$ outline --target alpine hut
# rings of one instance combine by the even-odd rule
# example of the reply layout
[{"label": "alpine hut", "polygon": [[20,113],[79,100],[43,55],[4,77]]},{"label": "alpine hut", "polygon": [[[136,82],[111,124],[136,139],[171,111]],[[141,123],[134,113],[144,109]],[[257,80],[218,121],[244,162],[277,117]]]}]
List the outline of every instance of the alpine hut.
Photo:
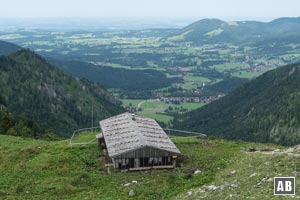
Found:
[{"label": "alpine hut", "polygon": [[100,121],[100,126],[103,133],[97,136],[99,142],[105,145],[107,149],[108,155],[111,159],[115,169],[124,170],[140,170],[154,168],[171,168],[175,167],[177,157],[182,154],[155,120],[137,115],[126,112],[122,114]]}]

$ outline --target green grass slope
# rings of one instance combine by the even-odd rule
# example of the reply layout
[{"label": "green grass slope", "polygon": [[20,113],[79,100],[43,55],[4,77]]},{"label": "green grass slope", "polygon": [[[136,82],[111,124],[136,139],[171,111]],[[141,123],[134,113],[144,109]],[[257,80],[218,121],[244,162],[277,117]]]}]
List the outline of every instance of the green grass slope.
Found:
[{"label": "green grass slope", "polygon": [[209,135],[224,137],[230,139],[241,139],[250,141],[271,142],[287,145],[299,144],[300,140],[300,63],[283,67],[270,71],[247,83],[230,93],[226,96],[199,109],[190,112],[176,118],[174,124],[176,128],[202,132]]},{"label": "green grass slope", "polygon": [[[181,195],[193,189],[209,184],[217,178],[216,174],[221,173],[229,167],[234,166],[236,161],[242,156],[241,149],[248,148],[256,144],[209,139],[208,140],[189,138],[172,137],[172,139],[185,156],[182,166],[172,170],[156,170],[126,173],[112,171],[110,175],[103,163],[97,159],[104,154],[98,149],[97,144],[92,144],[88,146],[78,146],[68,147],[68,140],[49,142],[10,136],[0,135],[1,144],[0,149],[0,199],[109,199],[113,200],[118,199],[131,199],[152,200],[171,199]],[[95,137],[91,134],[84,134],[75,138],[75,142],[79,142],[88,141]],[[128,194],[130,190],[134,190],[136,195],[131,198]],[[128,186],[123,185],[127,183],[132,183],[132,181],[138,181]],[[201,173],[194,174],[194,170],[201,170]]]}]

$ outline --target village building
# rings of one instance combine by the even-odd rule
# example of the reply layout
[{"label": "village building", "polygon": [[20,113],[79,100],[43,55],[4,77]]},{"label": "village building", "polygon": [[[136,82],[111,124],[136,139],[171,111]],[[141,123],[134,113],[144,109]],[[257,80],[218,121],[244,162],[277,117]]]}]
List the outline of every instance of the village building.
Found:
[{"label": "village building", "polygon": [[108,155],[111,159],[115,169],[124,170],[140,170],[154,168],[174,168],[176,165],[176,159],[182,154],[155,120],[137,115],[128,112],[100,121],[100,125],[102,133],[97,135],[98,140],[100,145],[104,145],[107,149]]}]

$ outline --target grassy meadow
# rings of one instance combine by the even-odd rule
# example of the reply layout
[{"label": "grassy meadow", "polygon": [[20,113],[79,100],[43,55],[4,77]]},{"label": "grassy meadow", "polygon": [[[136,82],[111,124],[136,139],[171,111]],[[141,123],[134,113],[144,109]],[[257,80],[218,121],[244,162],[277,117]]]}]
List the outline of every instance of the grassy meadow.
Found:
[{"label": "grassy meadow", "polygon": [[[110,170],[110,174],[101,159],[104,153],[98,149],[97,144],[83,145],[68,147],[69,140],[53,141],[45,141],[9,136],[0,135],[1,146],[0,149],[0,199],[7,199],[109,199],[113,200],[118,199],[139,199],[143,200],[168,199],[172,199],[185,193],[194,188],[209,184],[213,181],[218,181],[216,175],[233,167],[237,161],[245,156],[240,150],[255,145],[250,143],[228,141],[216,139],[201,139],[181,137],[172,137],[172,139],[184,155],[183,161],[176,169],[168,170],[156,170],[133,172],[127,173]],[[75,141],[89,141],[94,138],[94,134],[88,133],[84,133],[75,138]],[[134,190],[136,195],[131,198],[128,194],[130,190]],[[132,182],[133,180],[138,182],[127,187],[123,185]],[[201,170],[200,174],[194,174],[194,170]]]}]

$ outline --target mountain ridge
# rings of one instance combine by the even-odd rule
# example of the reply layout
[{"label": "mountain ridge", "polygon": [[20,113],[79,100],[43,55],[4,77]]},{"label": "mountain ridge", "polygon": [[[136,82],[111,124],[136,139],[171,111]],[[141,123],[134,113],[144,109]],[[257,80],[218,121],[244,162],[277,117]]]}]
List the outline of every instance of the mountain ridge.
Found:
[{"label": "mountain ridge", "polygon": [[12,43],[0,40],[0,56],[3,55],[8,55],[12,53],[14,53],[22,48]]},{"label": "mountain ridge", "polygon": [[8,56],[0,56],[0,89],[1,95],[7,105],[8,111],[16,115],[22,115],[48,130],[62,136],[67,136],[75,129],[89,126],[91,123],[91,111],[93,105],[95,112],[95,119],[99,120],[124,111],[118,101],[108,93],[108,91],[98,84],[90,82],[86,80],[72,77],[49,65],[46,60],[37,54],[27,49],[22,49]]},{"label": "mountain ridge", "polygon": [[179,78],[167,78],[163,73],[158,71],[154,69],[132,70],[95,65],[90,63],[77,61],[63,61],[59,60],[49,59],[50,63],[54,66],[66,73],[76,77],[83,78],[98,83],[102,85],[106,88],[114,88],[121,89],[127,91],[141,91],[157,89],[170,86],[173,82],[179,81]]},{"label": "mountain ridge", "polygon": [[284,37],[286,38],[290,35],[300,35],[300,17],[290,18],[280,18],[273,20],[269,22],[249,21],[236,21],[228,22],[217,19],[203,19],[193,23],[177,31],[162,39],[163,41],[168,42],[190,42],[196,45],[210,43],[222,42],[239,43],[257,42],[274,38],[275,37]]},{"label": "mountain ridge", "polygon": [[287,145],[292,145],[300,142],[300,89],[300,64],[293,64],[267,72],[255,79],[246,83],[241,87],[235,90],[224,97],[201,108],[190,112],[176,118],[173,125],[177,128],[189,129],[189,130],[202,132],[211,136],[223,137],[229,139],[240,139],[249,141],[264,142],[272,142]]}]

